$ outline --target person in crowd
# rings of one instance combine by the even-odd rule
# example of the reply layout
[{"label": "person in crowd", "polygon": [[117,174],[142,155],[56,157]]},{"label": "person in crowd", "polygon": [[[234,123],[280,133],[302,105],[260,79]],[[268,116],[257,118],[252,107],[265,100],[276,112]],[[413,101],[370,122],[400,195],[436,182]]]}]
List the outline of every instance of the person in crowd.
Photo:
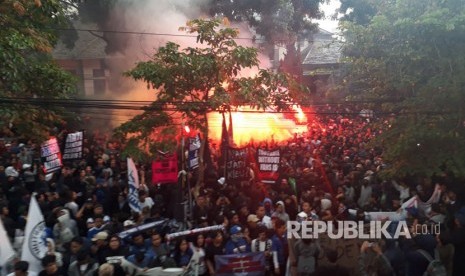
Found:
[{"label": "person in crowd", "polygon": [[266,211],[264,206],[263,205],[259,205],[256,210],[256,216],[260,222],[257,223],[265,226],[270,229],[272,228],[271,218],[270,217],[266,215]]},{"label": "person in crowd", "polygon": [[91,256],[99,262],[100,264],[104,262],[104,255],[105,251],[107,248],[108,244],[107,239],[108,241],[108,233],[105,231],[103,231],[98,233],[91,239],[92,243],[91,248]]},{"label": "person in crowd", "polygon": [[41,262],[43,269],[38,275],[39,276],[65,276],[66,274],[61,271],[56,262],[56,257],[53,255],[46,255],[42,258]]},{"label": "person in crowd", "polygon": [[278,201],[275,206],[275,210],[271,216],[271,217],[275,217],[287,223],[290,219],[289,215],[287,214],[285,210],[285,206],[283,201]]},{"label": "person in crowd", "polygon": [[378,242],[372,242],[364,241],[360,247],[359,266],[359,273],[362,275],[371,275],[388,276],[392,275],[392,269],[389,261],[384,255],[381,247]]},{"label": "person in crowd", "polygon": [[204,218],[208,218],[208,214],[210,211],[207,204],[206,198],[204,193],[200,192],[195,201],[195,205],[192,210],[192,214],[194,225],[199,225],[203,219]]},{"label": "person in crowd", "polygon": [[250,214],[249,208],[247,204],[242,203],[242,204],[239,205],[237,210],[239,215],[240,225],[247,225],[248,223],[248,218]]},{"label": "person in crowd", "polygon": [[177,243],[176,244],[175,249],[171,257],[175,260],[176,264],[178,267],[186,269],[190,262],[193,254],[193,250],[189,247],[189,243],[186,238],[182,238],[175,242]]},{"label": "person in crowd", "polygon": [[37,274],[33,272],[29,271],[29,262],[19,260],[21,261],[17,261],[14,265],[14,272],[11,273],[6,276],[36,276]]},{"label": "person in crowd", "polygon": [[129,250],[127,246],[122,243],[121,239],[118,235],[114,234],[109,237],[108,241],[108,245],[104,250],[102,253],[101,258],[99,261],[101,263],[105,262],[111,257],[127,257],[129,254]]},{"label": "person in crowd", "polygon": [[258,236],[257,228],[260,221],[260,219],[254,214],[249,214],[247,218],[247,227],[249,231],[250,238],[252,239],[256,239]]},{"label": "person in crowd", "polygon": [[71,241],[68,246],[63,255],[63,271],[68,271],[69,265],[75,261],[77,260],[77,253],[85,248],[84,241],[85,240],[81,237],[79,236],[75,236]]},{"label": "person in crowd", "polygon": [[278,270],[275,267],[275,274],[284,276],[286,272],[286,266],[289,253],[288,243],[286,235],[286,225],[283,221],[279,219],[275,221],[274,227],[275,233],[271,238],[272,242],[272,251],[277,253],[277,259],[279,266]]},{"label": "person in crowd", "polygon": [[206,262],[209,274],[214,276],[215,272],[215,268],[216,266],[214,257],[217,256],[224,255],[225,253],[224,242],[224,233],[221,231],[216,231],[211,234],[211,239],[212,239],[211,243],[207,245],[205,252],[206,256]]},{"label": "person in crowd", "polygon": [[143,270],[147,270],[149,268],[150,264],[150,257],[148,256],[143,252],[136,252],[127,257],[127,261],[131,263],[137,267]]},{"label": "person in crowd", "polygon": [[449,232],[445,232],[438,234],[436,237],[437,241],[437,245],[435,251],[435,258],[437,257],[444,266],[448,276],[453,275],[454,256],[455,250],[454,246],[451,242],[450,244],[451,237]]},{"label": "person in crowd", "polygon": [[63,257],[62,253],[56,251],[55,245],[55,241],[53,239],[49,238],[47,238],[46,241],[47,246],[47,250],[46,255],[51,255],[55,256],[57,266],[60,268],[63,266]]},{"label": "person in crowd", "polygon": [[324,265],[319,265],[317,262],[317,267],[315,271],[314,276],[323,276],[330,275],[345,276],[349,276],[350,274],[350,270],[346,267],[338,264],[337,262],[338,258],[338,254],[336,250],[334,249],[328,248],[325,250],[325,254],[328,261],[328,263]]},{"label": "person in crowd", "polygon": [[176,266],[174,260],[170,259],[171,252],[167,244],[163,242],[163,238],[161,234],[157,232],[153,232],[151,236],[151,246],[147,252],[147,256],[149,256],[150,260],[150,267],[171,267]]},{"label": "person in crowd", "polygon": [[79,250],[76,255],[76,260],[71,263],[67,271],[67,275],[70,276],[93,276],[99,268],[99,265],[97,261],[90,257],[90,252],[86,249],[82,248],[84,249]]},{"label": "person in crowd", "polygon": [[226,254],[230,254],[245,253],[250,252],[250,247],[247,243],[247,241],[243,238],[242,229],[240,226],[232,226],[230,230],[230,238],[227,242],[225,246],[225,252]]},{"label": "person in crowd", "polygon": [[267,237],[267,233],[268,229],[264,226],[258,226],[258,238],[251,241],[251,252],[264,252],[265,256],[265,275],[273,275],[273,271],[274,272],[279,270],[279,265],[277,257],[277,252],[273,251],[272,240]]},{"label": "person in crowd", "polygon": [[193,240],[190,244],[190,249],[191,249],[193,253],[192,260],[193,261],[192,265],[192,269],[195,271],[196,275],[204,276],[209,274],[208,273],[207,266],[205,258],[206,253],[205,252],[205,238],[204,234],[200,233],[193,236]]},{"label": "person in crowd", "polygon": [[91,240],[97,234],[105,230],[105,227],[103,219],[104,217],[103,215],[99,214],[100,215],[96,215],[93,219],[93,227],[88,230],[87,234],[87,238]]},{"label": "person in crowd", "polygon": [[65,208],[59,208],[55,211],[57,218],[57,222],[53,228],[53,235],[56,245],[59,250],[63,250],[64,246],[70,242],[72,238],[79,235],[77,224],[75,220],[71,218],[70,211]]},{"label": "person in crowd", "polygon": [[155,203],[145,190],[139,190],[139,202],[141,209],[145,209],[146,208],[150,211],[155,204]]},{"label": "person in crowd", "polygon": [[314,274],[318,266],[317,262],[319,254],[321,250],[319,245],[316,240],[308,239],[301,239],[296,241],[294,245],[294,252],[296,261],[297,262],[293,265],[297,267],[297,271],[299,276],[308,276]]},{"label": "person in crowd", "polygon": [[133,255],[139,252],[145,253],[150,249],[151,243],[149,239],[145,239],[144,236],[143,232],[139,232],[132,235],[131,238],[129,249],[129,253]]}]

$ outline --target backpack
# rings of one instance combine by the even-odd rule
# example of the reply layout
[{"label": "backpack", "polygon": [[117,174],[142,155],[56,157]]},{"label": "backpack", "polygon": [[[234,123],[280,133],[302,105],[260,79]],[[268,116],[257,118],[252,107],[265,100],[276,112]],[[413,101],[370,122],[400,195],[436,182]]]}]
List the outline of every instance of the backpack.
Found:
[{"label": "backpack", "polygon": [[434,260],[429,253],[424,250],[420,249],[416,250],[427,259],[429,263],[426,270],[423,275],[424,276],[447,276],[447,272],[445,267],[443,263],[440,261],[439,256],[437,250],[435,250],[435,256]]}]

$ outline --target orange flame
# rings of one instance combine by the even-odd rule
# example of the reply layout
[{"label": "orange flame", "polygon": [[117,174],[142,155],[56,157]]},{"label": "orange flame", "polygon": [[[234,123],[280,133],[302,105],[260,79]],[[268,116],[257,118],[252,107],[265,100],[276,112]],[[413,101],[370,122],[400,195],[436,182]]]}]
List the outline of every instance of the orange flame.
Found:
[{"label": "orange flame", "polygon": [[[308,132],[307,124],[308,119],[306,115],[299,106],[294,106],[295,114],[283,113],[277,113],[273,111],[265,112],[260,112],[249,107],[244,107],[238,108],[237,112],[232,112],[234,143],[237,146],[244,146],[252,141],[257,142],[271,141],[278,142],[284,141],[294,137],[294,134],[298,134]],[[219,113],[208,113],[209,129],[209,137],[214,141],[220,141],[222,130],[222,115]],[[229,129],[229,119],[225,120]]]}]

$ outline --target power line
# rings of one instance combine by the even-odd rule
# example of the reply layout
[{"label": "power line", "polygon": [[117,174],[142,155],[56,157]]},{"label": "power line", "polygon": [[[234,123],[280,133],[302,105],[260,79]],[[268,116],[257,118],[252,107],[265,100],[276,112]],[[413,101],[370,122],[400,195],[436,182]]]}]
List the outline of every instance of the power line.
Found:
[{"label": "power line", "polygon": [[[186,102],[180,101],[175,104],[185,104],[185,106],[175,106],[171,104],[167,106],[165,103],[138,101],[128,101],[112,100],[108,101],[104,100],[78,100],[74,99],[69,100],[61,99],[41,99],[19,98],[0,98],[0,105],[30,105],[45,108],[52,106],[58,107],[82,109],[83,108],[118,110],[151,111],[160,111],[183,112],[183,107],[186,108],[190,105],[195,104],[197,105],[197,110],[192,110],[190,111],[199,113],[204,112],[218,112],[215,110],[209,110],[210,107],[208,103]],[[434,111],[427,111],[429,110],[417,111],[387,112],[373,110],[376,115],[421,115],[441,115],[450,114],[454,112]],[[303,110],[302,112],[308,115],[359,115],[361,112],[351,111],[313,111]],[[241,110],[239,109],[232,112],[245,113],[256,113],[299,114],[300,112],[292,110]],[[289,108],[295,105],[295,103],[289,103],[287,107]],[[313,106],[310,105],[299,105],[304,108]],[[145,105],[149,103],[151,105]]]},{"label": "power line", "polygon": [[[38,29],[50,30],[61,31],[76,31],[80,32],[99,33],[125,34],[134,35],[140,35],[159,36],[182,37],[197,38],[197,35],[179,34],[165,33],[149,32],[135,31],[113,30],[104,30],[94,29],[80,28],[46,27],[38,27]],[[262,41],[266,40],[262,38],[248,37],[237,37],[231,39],[236,40],[241,40]]]}]

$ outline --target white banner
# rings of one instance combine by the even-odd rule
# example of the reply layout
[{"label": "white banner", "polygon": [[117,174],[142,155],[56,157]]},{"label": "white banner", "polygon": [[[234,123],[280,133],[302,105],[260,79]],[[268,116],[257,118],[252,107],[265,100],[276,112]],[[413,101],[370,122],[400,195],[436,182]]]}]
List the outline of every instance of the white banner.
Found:
[{"label": "white banner", "polygon": [[0,217],[0,267],[1,273],[0,275],[6,275],[7,273],[5,266],[7,263],[13,259],[16,253],[12,246],[4,227],[4,226],[2,221]]},{"label": "white banner", "polygon": [[47,251],[46,239],[45,224],[43,216],[34,194],[31,197],[25,230],[25,238],[23,243],[22,250],[21,260],[28,261],[29,263],[29,271],[39,273],[43,269],[41,264],[41,260],[45,255]]},{"label": "white banner", "polygon": [[129,205],[131,209],[132,210],[137,213],[141,213],[141,208],[139,200],[139,195],[138,191],[139,187],[139,179],[136,167],[132,159],[131,158],[127,158],[128,176],[129,192],[128,199]]},{"label": "white banner", "polygon": [[211,231],[222,230],[224,229],[224,225],[214,225],[216,226],[212,226],[201,228],[199,228],[173,233],[166,235],[166,239],[169,240],[183,236],[191,235],[195,234],[200,233]]}]

